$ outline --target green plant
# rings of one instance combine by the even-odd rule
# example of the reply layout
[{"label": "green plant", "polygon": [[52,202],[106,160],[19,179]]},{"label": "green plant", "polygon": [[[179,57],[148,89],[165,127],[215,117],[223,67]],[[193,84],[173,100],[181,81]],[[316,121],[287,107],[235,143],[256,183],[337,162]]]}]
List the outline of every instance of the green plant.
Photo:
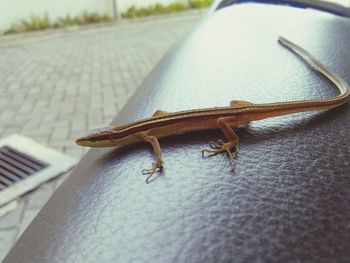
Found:
[{"label": "green plant", "polygon": [[94,12],[88,13],[90,12],[84,12],[79,16],[73,17],[69,15],[59,18],[55,22],[51,23],[47,14],[43,15],[44,16],[33,15],[28,19],[22,19],[18,22],[13,24],[6,30],[5,30],[4,34],[10,34],[29,31],[40,30],[50,28],[56,28],[68,26],[89,24],[92,23],[105,22],[113,20],[109,15],[105,14],[100,15],[100,14]]},{"label": "green plant", "polygon": [[20,27],[27,31],[36,30],[45,29],[50,27],[50,23],[49,18],[47,14],[46,14],[42,16],[36,15],[32,15],[29,21],[22,19],[20,22]]},{"label": "green plant", "polygon": [[8,34],[22,32],[38,30],[46,29],[50,27],[51,26],[48,15],[46,14],[42,16],[36,15],[32,15],[28,20],[24,19],[19,20],[19,22],[15,23],[10,26],[10,28],[5,31],[5,34]]},{"label": "green plant", "polygon": [[187,4],[179,3],[174,3],[169,5],[168,4],[167,10],[169,13],[183,11],[189,9],[189,6]]},{"label": "green plant", "polygon": [[78,18],[77,22],[82,25],[84,24],[95,23],[100,22],[100,17],[98,13],[93,12],[91,13],[85,12],[79,17]]},{"label": "green plant", "polygon": [[18,32],[17,28],[13,25],[12,25],[7,29],[5,30],[3,34],[6,35],[7,34],[11,34],[18,33]]},{"label": "green plant", "polygon": [[191,0],[191,8],[206,8],[210,6],[213,2],[213,0]]},{"label": "green plant", "polygon": [[138,8],[133,5],[126,12],[122,13],[122,17],[125,18],[132,18],[146,16],[154,15],[165,14],[187,10],[190,8],[206,8],[210,6],[212,4],[213,0],[191,0],[190,2],[190,6],[181,2],[177,2],[167,5],[163,5],[159,3],[145,7],[140,7]]},{"label": "green plant", "polygon": [[113,20],[111,16],[106,14],[102,14],[100,17],[100,21],[103,22],[108,22]]},{"label": "green plant", "polygon": [[76,25],[77,23],[77,19],[72,17],[69,15],[66,16],[61,18],[59,18],[53,23],[53,27],[58,27],[56,28],[60,27]]},{"label": "green plant", "polygon": [[137,8],[135,6],[131,6],[126,12],[122,13],[122,17],[125,18],[132,18],[146,16],[154,15],[165,14],[182,11],[189,9],[189,6],[183,3],[177,2],[167,5],[163,5],[158,3],[154,5],[151,5],[147,7],[143,7]]}]

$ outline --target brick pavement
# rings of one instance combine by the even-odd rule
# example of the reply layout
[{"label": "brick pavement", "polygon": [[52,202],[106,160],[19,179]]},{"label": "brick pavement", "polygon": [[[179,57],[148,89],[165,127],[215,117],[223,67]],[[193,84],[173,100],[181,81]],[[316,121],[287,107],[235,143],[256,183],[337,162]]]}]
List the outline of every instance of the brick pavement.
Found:
[{"label": "brick pavement", "polygon": [[[200,15],[191,13],[189,15],[115,25],[98,28],[56,33],[27,38],[23,37],[12,42],[0,42],[0,138],[16,132],[74,157],[80,159],[86,150],[74,145],[74,139],[97,127],[109,124],[112,119],[171,45],[195,24]],[[21,198],[0,209],[0,261],[55,190],[66,175],[65,175],[43,185]]]}]

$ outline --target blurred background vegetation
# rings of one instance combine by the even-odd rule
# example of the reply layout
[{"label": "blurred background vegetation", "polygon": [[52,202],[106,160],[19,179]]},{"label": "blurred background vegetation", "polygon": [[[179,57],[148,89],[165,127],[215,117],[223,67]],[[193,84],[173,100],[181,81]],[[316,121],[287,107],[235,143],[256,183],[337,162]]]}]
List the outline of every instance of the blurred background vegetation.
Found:
[{"label": "blurred background vegetation", "polygon": [[65,17],[59,18],[54,21],[50,21],[48,14],[40,15],[33,15],[27,19],[22,19],[17,22],[12,24],[11,27],[5,30],[4,34],[10,34],[24,32],[54,28],[78,25],[82,25],[101,22],[107,22],[112,20],[111,16],[105,14],[101,15],[97,13],[93,12],[92,13],[84,12],[79,16],[73,17],[69,15]]},{"label": "blurred background vegetation", "polygon": [[[11,34],[45,29],[54,28],[59,28],[71,26],[91,24],[92,23],[108,22],[113,20],[112,16],[105,14],[100,14],[96,12],[84,12],[80,15],[76,16],[67,15],[67,16],[58,18],[53,21],[50,19],[48,14],[38,15],[33,15],[28,18],[24,18],[17,21],[4,31],[4,34]],[[142,7],[131,6],[127,11],[121,14],[121,18],[132,18],[167,14],[184,11],[192,9],[196,9],[207,8],[212,4],[213,0],[191,0],[187,3],[177,2],[166,5],[158,3],[153,5]]]},{"label": "blurred background vegetation", "polygon": [[206,8],[210,6],[212,4],[213,0],[192,0],[187,4],[180,2],[178,2],[172,3],[168,5],[163,5],[159,3],[145,7],[137,7],[133,6],[129,8],[126,12],[122,13],[122,17],[125,18],[131,18],[147,16],[155,15],[166,14],[182,11],[191,9]]}]

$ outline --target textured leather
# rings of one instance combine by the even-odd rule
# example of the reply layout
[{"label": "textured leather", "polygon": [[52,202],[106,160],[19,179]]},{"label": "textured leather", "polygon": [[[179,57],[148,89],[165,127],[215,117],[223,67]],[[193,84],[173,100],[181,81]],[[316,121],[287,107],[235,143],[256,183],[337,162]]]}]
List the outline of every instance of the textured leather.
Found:
[{"label": "textured leather", "polygon": [[[175,136],[161,140],[165,164],[163,172],[151,184],[145,184],[141,169],[150,166],[154,158],[151,148],[148,144],[142,143],[119,149],[94,149],[90,151],[42,210],[11,251],[4,262],[348,262],[350,257],[350,146],[350,107],[346,105],[330,111],[297,114],[254,122],[237,129],[240,140],[240,150],[234,175],[226,155],[220,155],[202,159],[200,150],[207,147],[209,141],[223,137],[220,131],[207,131]],[[196,108],[228,105],[230,100],[245,100],[257,103],[326,97],[337,93],[330,84],[277,42],[278,35],[282,35],[305,48],[350,83],[350,20],[314,10],[258,4],[241,4],[220,10],[203,20],[196,29],[168,53],[113,122],[116,126],[150,116],[157,110],[174,111]]]}]

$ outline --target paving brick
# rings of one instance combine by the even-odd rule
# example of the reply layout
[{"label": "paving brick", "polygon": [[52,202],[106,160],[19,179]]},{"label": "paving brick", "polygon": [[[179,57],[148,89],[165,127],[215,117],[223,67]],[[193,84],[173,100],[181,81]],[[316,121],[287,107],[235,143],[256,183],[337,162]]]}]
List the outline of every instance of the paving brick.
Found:
[{"label": "paving brick", "polygon": [[0,263],[4,259],[10,249],[11,249],[12,245],[16,240],[18,230],[15,228],[11,229],[8,229],[0,231]]},{"label": "paving brick", "polygon": [[41,209],[37,208],[35,209],[31,208],[27,208],[29,209],[25,209],[24,212],[21,222],[21,225],[20,223],[17,229],[19,229],[18,230],[16,238],[17,239],[21,236],[24,231],[32,221],[35,217],[39,211]]},{"label": "paving brick", "polygon": [[[21,217],[23,209],[23,207],[24,207],[22,202],[18,202],[10,209],[15,209],[13,210],[6,211],[6,212],[2,217],[1,215],[0,226],[0,233],[1,233],[3,229],[17,228],[18,224],[19,226],[21,222]],[[3,207],[1,209],[5,209],[7,208]],[[7,205],[11,205],[11,202],[10,204]],[[0,247],[1,249],[1,245]]]},{"label": "paving brick", "polygon": [[26,210],[36,210],[41,208],[48,200],[52,195],[54,191],[50,186],[49,184],[43,184],[36,189],[30,193],[26,195],[27,197],[27,205]]}]

